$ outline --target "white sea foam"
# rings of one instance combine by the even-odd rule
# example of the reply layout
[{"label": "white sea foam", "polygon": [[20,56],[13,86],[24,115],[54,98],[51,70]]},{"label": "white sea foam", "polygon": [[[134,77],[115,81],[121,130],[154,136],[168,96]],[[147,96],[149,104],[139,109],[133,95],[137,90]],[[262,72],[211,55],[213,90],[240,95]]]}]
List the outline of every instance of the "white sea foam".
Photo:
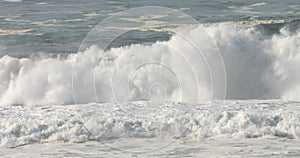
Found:
[{"label": "white sea foam", "polygon": [[[101,61],[98,60],[99,54],[102,50],[95,46],[83,52],[76,54],[71,54],[65,59],[57,59],[49,58],[37,59],[15,58],[7,56],[0,58],[0,101],[1,105],[16,104],[39,104],[43,105],[48,104],[74,104],[73,89],[75,92],[75,99],[76,103],[86,103],[98,101],[105,102],[116,101],[112,95],[111,80],[112,78],[116,87],[128,81],[128,69],[132,69],[134,66],[149,60],[149,58],[162,63],[168,63],[169,68],[175,71],[177,76],[187,76],[180,80],[184,88],[185,102],[189,102],[200,95],[200,99],[209,99],[211,90],[209,78],[207,70],[203,61],[193,61],[193,56],[188,56],[185,62],[180,56],[174,55],[173,49],[180,51],[191,51],[178,36],[174,35],[169,41],[163,42],[157,42],[151,45],[133,45],[109,50]],[[296,100],[300,99],[300,76],[297,69],[300,65],[300,49],[299,44],[300,36],[299,32],[291,33],[284,28],[280,30],[280,33],[269,37],[262,35],[253,27],[242,27],[229,24],[218,24],[204,27],[218,46],[224,61],[227,75],[227,99],[289,99]],[[171,101],[181,101],[182,95],[180,90],[180,86],[173,74],[164,67],[152,65],[149,65],[136,71],[133,75],[130,81],[130,91],[125,87],[119,86],[116,92],[120,100],[128,101],[123,94],[130,94],[130,100],[146,100],[151,99],[148,91],[151,87],[153,83],[162,83],[166,86],[162,89],[158,86],[157,90],[165,94],[164,99]],[[201,78],[197,92],[199,94],[193,94],[195,86],[195,82],[193,79],[193,73],[188,67],[189,62],[198,67],[194,69]],[[185,34],[191,39],[196,39],[201,41],[202,36],[199,35],[196,28]],[[72,85],[72,78],[73,66],[76,62],[76,71],[73,75],[73,88]],[[111,76],[113,71],[118,71],[118,76]],[[209,59],[212,64],[215,59]],[[119,66],[117,70],[115,68],[118,62]]]},{"label": "white sea foam", "polygon": [[[99,141],[106,141],[119,138],[152,138],[167,139],[171,141],[174,138],[186,140],[198,140],[210,138],[220,139],[227,138],[280,138],[300,139],[300,131],[299,102],[267,101],[224,101],[211,103],[191,104],[167,103],[160,105],[155,105],[148,102],[134,102],[123,104],[89,104],[62,106],[11,106],[7,108],[0,108],[0,145],[3,147],[12,147],[34,143],[61,142],[84,142],[96,140]],[[129,110],[125,113],[121,108]],[[144,117],[136,117],[140,115]]]},{"label": "white sea foam", "polygon": [[5,0],[3,1],[12,2],[22,2],[24,0]]},{"label": "white sea foam", "polygon": [[7,35],[18,34],[22,34],[29,33],[33,31],[32,29],[18,30],[6,30],[0,29],[0,35]]}]

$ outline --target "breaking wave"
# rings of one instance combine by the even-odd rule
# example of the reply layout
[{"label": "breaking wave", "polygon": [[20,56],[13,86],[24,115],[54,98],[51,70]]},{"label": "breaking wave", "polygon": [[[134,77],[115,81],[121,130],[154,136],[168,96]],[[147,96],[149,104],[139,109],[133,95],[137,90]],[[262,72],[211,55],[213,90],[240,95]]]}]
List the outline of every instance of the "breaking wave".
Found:
[{"label": "breaking wave", "polygon": [[[193,57],[189,57],[184,62],[177,56],[172,54],[173,50],[190,51],[177,35],[173,35],[169,41],[157,42],[150,45],[137,44],[108,50],[99,62],[99,52],[103,51],[95,45],[83,52],[68,55],[65,59],[55,58],[44,58],[36,59],[5,56],[0,58],[0,105],[23,104],[27,105],[40,104],[63,104],[86,103],[98,101],[103,102],[115,102],[113,87],[122,101],[141,100],[158,100],[181,101],[188,102],[198,97],[202,99],[210,99],[212,91],[208,70],[203,61],[193,61]],[[209,25],[204,27],[218,47],[224,62],[227,78],[226,99],[283,99],[300,100],[300,77],[299,73],[300,61],[300,31],[290,31],[287,27],[280,28],[279,32],[267,36],[255,26],[239,26],[227,23]],[[142,63],[147,58],[151,58],[164,63],[169,63],[167,68],[161,65],[151,64],[136,70],[129,80],[127,69],[133,67],[138,62]],[[186,34],[189,38],[201,40],[202,36],[197,33],[198,28],[193,28]],[[195,82],[191,76],[195,73],[200,76],[199,87],[194,95]],[[195,72],[186,68],[190,62],[197,65]],[[129,81],[129,91],[123,87],[123,82]],[[180,85],[175,75],[186,76],[180,80]],[[163,83],[163,87],[153,83]],[[185,100],[181,100],[184,90]],[[123,93],[129,94],[128,98],[124,97]],[[110,85],[113,78],[115,86]],[[211,58],[209,62],[213,63],[215,59]],[[74,73],[74,64],[76,64],[76,73]],[[117,64],[121,65],[117,70],[115,68]],[[116,76],[111,76],[116,71],[118,72]],[[176,69],[175,74],[171,70]]]}]

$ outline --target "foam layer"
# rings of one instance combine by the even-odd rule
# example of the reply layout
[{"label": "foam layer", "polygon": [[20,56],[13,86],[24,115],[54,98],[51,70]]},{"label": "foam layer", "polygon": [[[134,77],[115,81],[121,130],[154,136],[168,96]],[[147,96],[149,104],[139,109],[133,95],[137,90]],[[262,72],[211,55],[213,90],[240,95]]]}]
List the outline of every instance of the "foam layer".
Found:
[{"label": "foam layer", "polygon": [[24,0],[5,0],[3,1],[12,2],[22,2]]},{"label": "foam layer", "polygon": [[210,102],[195,105],[189,104],[166,103],[162,105],[154,105],[148,102],[135,102],[124,104],[92,104],[61,106],[12,106],[5,108],[0,108],[0,142],[1,146],[13,147],[33,143],[64,142],[108,141],[112,139],[131,138],[164,138],[170,140],[175,138],[186,140],[198,140],[210,138],[271,138],[276,139],[281,137],[285,138],[296,139],[300,139],[300,106],[299,102],[269,101],[227,101],[223,102]]},{"label": "foam layer", "polygon": [[[0,58],[0,105],[23,104],[65,104],[98,102],[114,102],[113,89],[121,101],[142,100],[155,100],[182,101],[187,102],[192,101],[196,98],[201,99],[209,99],[212,92],[210,77],[204,62],[189,56],[185,60],[180,56],[174,55],[176,51],[192,51],[179,36],[175,35],[167,42],[157,42],[151,45],[134,45],[112,49],[99,61],[99,52],[103,51],[95,46],[83,52],[68,55],[65,59],[41,58],[42,59],[15,58],[7,56]],[[242,27],[229,24],[217,24],[204,27],[219,48],[224,61],[227,75],[227,99],[289,99],[296,100],[300,99],[300,76],[297,69],[300,65],[299,47],[300,33],[288,31],[285,27],[281,29],[279,34],[268,36],[263,35],[252,26]],[[149,65],[137,70],[128,78],[129,70],[149,59],[162,63],[168,63],[168,68],[161,65]],[[184,34],[189,38],[200,41],[205,45],[205,41],[195,28]],[[194,74],[200,75],[199,86],[195,91],[196,80]],[[129,88],[121,86],[129,80]],[[74,63],[77,67],[72,77]],[[155,98],[163,93],[164,98]],[[214,63],[214,59],[210,57],[209,62]],[[193,65],[194,69],[189,69],[189,64]],[[112,78],[114,89],[110,87]],[[158,85],[153,83],[163,83],[162,87]],[[175,79],[179,75],[180,83]],[[205,53],[209,54],[209,48]],[[113,72],[118,75],[112,76]],[[175,76],[173,72],[168,70],[174,70]]]}]

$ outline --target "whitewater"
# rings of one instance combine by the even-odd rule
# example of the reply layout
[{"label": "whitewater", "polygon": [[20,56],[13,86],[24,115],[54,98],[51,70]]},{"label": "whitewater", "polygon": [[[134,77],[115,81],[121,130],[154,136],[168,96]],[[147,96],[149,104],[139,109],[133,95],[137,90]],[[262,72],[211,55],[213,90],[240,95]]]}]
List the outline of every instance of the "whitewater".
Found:
[{"label": "whitewater", "polygon": [[[191,60],[193,56],[186,59],[174,55],[174,48],[181,50],[188,49],[179,36],[173,35],[169,41],[159,41],[149,45],[135,44],[133,45],[110,49],[99,61],[99,53],[103,51],[96,46],[92,46],[86,51],[68,55],[63,60],[58,57],[50,58],[46,57],[32,58],[18,58],[5,55],[0,59],[1,71],[0,101],[1,105],[11,105],[15,104],[30,105],[71,104],[77,103],[102,102],[112,102],[114,101],[110,78],[116,78],[113,83],[127,82],[129,76],[125,72],[116,77],[112,76],[117,66],[122,64],[122,71],[131,70],[134,65],[137,65],[149,60],[159,63],[169,63],[170,69],[175,69],[178,76],[192,76],[193,74],[187,70],[183,60]],[[300,65],[299,50],[300,33],[297,31],[291,32],[285,27],[279,30],[278,34],[267,37],[260,32],[253,26],[240,26],[230,23],[216,24],[205,27],[205,29],[220,50],[225,67],[227,80],[226,85],[226,99],[278,99],[299,100],[300,76],[297,69]],[[176,82],[172,73],[157,65],[147,65],[141,69],[135,71],[129,85],[135,87],[128,89],[119,89],[118,93],[130,94],[130,97],[121,98],[122,101],[139,100],[145,100],[149,99],[148,90],[152,83],[158,82],[167,86],[164,99],[170,101],[181,101],[179,89],[180,85]],[[204,64],[198,61],[198,73],[201,77],[199,90],[200,100],[210,99],[209,94],[211,90],[208,71]],[[194,92],[193,88],[195,81],[181,79],[181,86],[188,88],[183,92],[188,96],[192,96],[189,92]],[[197,28],[194,28],[186,35],[193,39],[202,38],[197,33]],[[94,94],[93,83],[97,86],[97,95]],[[76,91],[76,100],[74,101],[73,91]],[[186,97],[186,101],[194,99]],[[208,62],[214,63],[214,59]]]},{"label": "whitewater", "polygon": [[25,154],[31,157],[60,157],[64,156],[79,157],[104,157],[108,156],[119,157],[137,156],[148,157],[174,157],[178,156],[185,157],[189,156],[236,157],[245,155],[257,157],[262,156],[268,157],[297,156],[299,150],[300,126],[299,121],[300,102],[269,100],[235,101],[214,102],[198,104],[174,103],[167,103],[159,105],[154,105],[149,102],[133,102],[119,105],[110,103],[102,104],[93,103],[77,105],[25,106],[17,106],[1,109],[1,124],[0,128],[1,134],[1,154],[19,157]]}]

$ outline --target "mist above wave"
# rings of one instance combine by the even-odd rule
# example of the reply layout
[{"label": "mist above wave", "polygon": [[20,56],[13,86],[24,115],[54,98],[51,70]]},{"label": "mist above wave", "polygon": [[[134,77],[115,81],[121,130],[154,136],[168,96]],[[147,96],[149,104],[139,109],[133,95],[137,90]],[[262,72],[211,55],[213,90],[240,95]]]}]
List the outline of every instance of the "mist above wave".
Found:
[{"label": "mist above wave", "polygon": [[[197,65],[196,73],[201,77],[200,86],[197,90],[197,94],[193,94],[194,83],[193,72],[187,69],[188,62],[184,63],[182,59],[173,55],[172,47],[181,50],[189,50],[181,39],[175,35],[169,41],[163,42],[157,42],[151,45],[134,45],[111,49],[104,57],[103,60],[99,61],[99,52],[104,51],[99,48],[94,46],[83,52],[68,55],[65,59],[45,58],[37,60],[33,60],[28,58],[16,58],[8,56],[3,56],[0,60],[0,105],[17,104],[65,104],[84,103],[99,101],[104,102],[111,102],[115,101],[112,90],[111,83],[112,77],[117,88],[118,83],[127,82],[128,78],[126,68],[131,68],[134,64],[142,61],[149,56],[157,61],[165,62],[171,65],[170,69],[176,69],[177,75],[186,76],[181,82],[184,86],[185,100],[181,100],[182,96],[181,92],[180,85],[174,78],[172,72],[162,67],[155,65],[150,65],[138,70],[130,82],[130,91],[121,86],[117,93],[122,97],[122,93],[129,94],[131,100],[141,100],[162,99],[173,101],[183,101],[187,102],[197,97],[201,99],[209,99],[211,91],[208,71],[202,62],[192,61],[192,58],[186,60]],[[300,32],[291,32],[284,28],[280,29],[279,33],[268,37],[262,34],[253,26],[242,27],[229,24],[217,24],[204,27],[218,47],[223,58],[226,70],[227,78],[226,99],[283,99],[300,100],[300,77],[298,68],[300,67]],[[197,28],[191,29],[189,34],[185,34],[192,39],[202,39],[201,35],[197,34]],[[116,77],[110,75],[115,71],[116,64],[121,60],[123,72],[119,72]],[[163,83],[165,86],[163,88],[157,85],[153,92],[149,91],[155,82]],[[76,64],[76,73],[71,73],[75,71],[73,65]],[[156,98],[162,94],[165,98]],[[74,101],[74,87],[76,92]],[[211,63],[215,59],[209,59]],[[74,74],[76,80],[74,83]],[[126,58],[122,57],[127,54]]]}]

